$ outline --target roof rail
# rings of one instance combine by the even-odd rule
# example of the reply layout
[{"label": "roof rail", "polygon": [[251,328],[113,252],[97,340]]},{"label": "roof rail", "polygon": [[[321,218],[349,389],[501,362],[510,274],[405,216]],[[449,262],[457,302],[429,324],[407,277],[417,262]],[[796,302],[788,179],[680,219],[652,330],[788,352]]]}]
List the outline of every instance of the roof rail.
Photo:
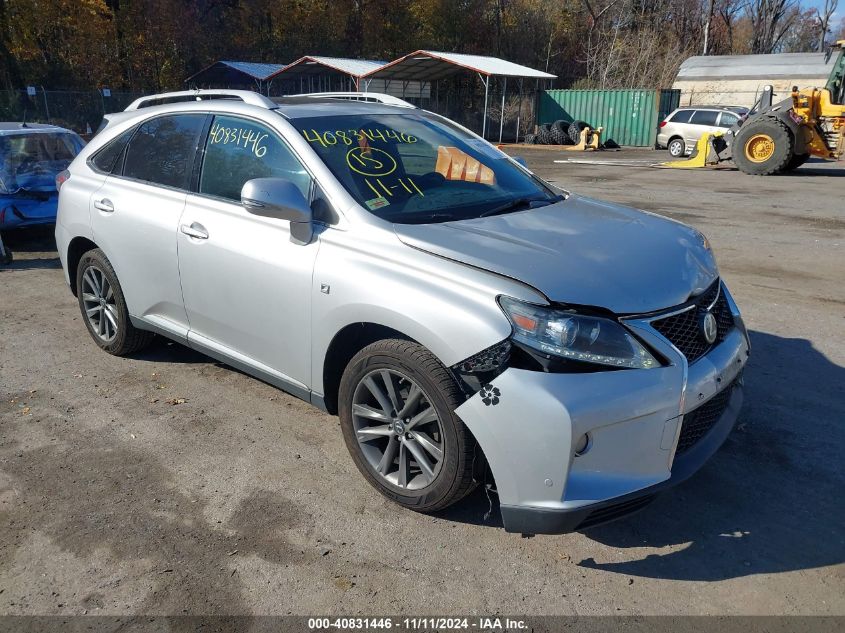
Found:
[{"label": "roof rail", "polygon": [[270,109],[277,107],[275,103],[266,97],[255,92],[243,90],[213,89],[205,90],[192,90],[163,93],[142,97],[132,102],[124,111],[137,110],[141,108],[177,102],[211,100],[239,100],[247,104]]},{"label": "roof rail", "polygon": [[302,98],[308,97],[313,98],[328,98],[379,103],[404,107],[414,108],[418,107],[411,103],[402,99],[388,94],[372,92],[323,92],[319,93],[307,93],[284,96]]}]

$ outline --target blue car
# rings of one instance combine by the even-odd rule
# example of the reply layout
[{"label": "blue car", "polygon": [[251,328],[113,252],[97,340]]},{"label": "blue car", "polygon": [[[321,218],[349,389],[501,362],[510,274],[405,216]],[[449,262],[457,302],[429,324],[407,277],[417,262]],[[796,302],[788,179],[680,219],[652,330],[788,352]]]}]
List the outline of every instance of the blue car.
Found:
[{"label": "blue car", "polygon": [[56,175],[65,170],[86,143],[75,132],[56,126],[40,124],[0,123],[0,231],[46,224],[54,224],[56,219],[58,196],[55,183]]}]

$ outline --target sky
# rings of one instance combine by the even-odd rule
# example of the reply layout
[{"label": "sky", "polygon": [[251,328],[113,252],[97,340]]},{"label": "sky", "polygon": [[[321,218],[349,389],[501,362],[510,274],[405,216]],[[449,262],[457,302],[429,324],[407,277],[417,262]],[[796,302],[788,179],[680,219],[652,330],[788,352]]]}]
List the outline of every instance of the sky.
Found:
[{"label": "sky", "polygon": [[[838,27],[839,23],[845,14],[845,0],[839,0],[839,4],[836,11],[833,15],[831,22],[831,24],[834,28]],[[800,0],[801,4],[805,9],[814,8],[823,8],[826,0]]]}]

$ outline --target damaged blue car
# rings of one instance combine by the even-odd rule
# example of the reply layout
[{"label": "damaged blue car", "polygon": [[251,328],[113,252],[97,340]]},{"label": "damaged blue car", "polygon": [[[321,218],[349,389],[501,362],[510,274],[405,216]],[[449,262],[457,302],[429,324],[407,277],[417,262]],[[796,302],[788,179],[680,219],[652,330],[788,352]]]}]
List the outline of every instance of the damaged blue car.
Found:
[{"label": "damaged blue car", "polygon": [[80,136],[67,129],[51,125],[28,123],[0,123],[0,231],[16,228],[55,223],[58,197],[55,180],[57,175],[67,168],[85,144]]}]

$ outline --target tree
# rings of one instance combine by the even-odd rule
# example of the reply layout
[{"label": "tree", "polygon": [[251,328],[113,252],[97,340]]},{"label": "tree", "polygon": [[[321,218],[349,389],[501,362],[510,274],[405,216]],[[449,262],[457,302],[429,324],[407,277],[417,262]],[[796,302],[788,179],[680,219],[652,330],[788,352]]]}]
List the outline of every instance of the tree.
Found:
[{"label": "tree", "polygon": [[816,14],[812,9],[798,14],[782,38],[779,50],[786,53],[808,52],[815,49],[818,30],[818,23],[816,18]]},{"label": "tree", "polygon": [[782,40],[799,15],[799,9],[798,0],[749,0],[746,11],[752,27],[751,53],[766,54],[777,52]]},{"label": "tree", "polygon": [[820,52],[824,51],[826,38],[830,30],[830,23],[832,18],[835,13],[838,6],[838,0],[825,0],[824,8],[816,8],[816,17],[819,34],[817,51]]},{"label": "tree", "polygon": [[718,45],[720,54],[731,54],[735,53],[734,33],[737,19],[744,8],[744,0],[718,0],[717,9],[718,19],[716,23],[718,27],[718,37],[714,37],[715,42],[711,49],[712,51]]}]

